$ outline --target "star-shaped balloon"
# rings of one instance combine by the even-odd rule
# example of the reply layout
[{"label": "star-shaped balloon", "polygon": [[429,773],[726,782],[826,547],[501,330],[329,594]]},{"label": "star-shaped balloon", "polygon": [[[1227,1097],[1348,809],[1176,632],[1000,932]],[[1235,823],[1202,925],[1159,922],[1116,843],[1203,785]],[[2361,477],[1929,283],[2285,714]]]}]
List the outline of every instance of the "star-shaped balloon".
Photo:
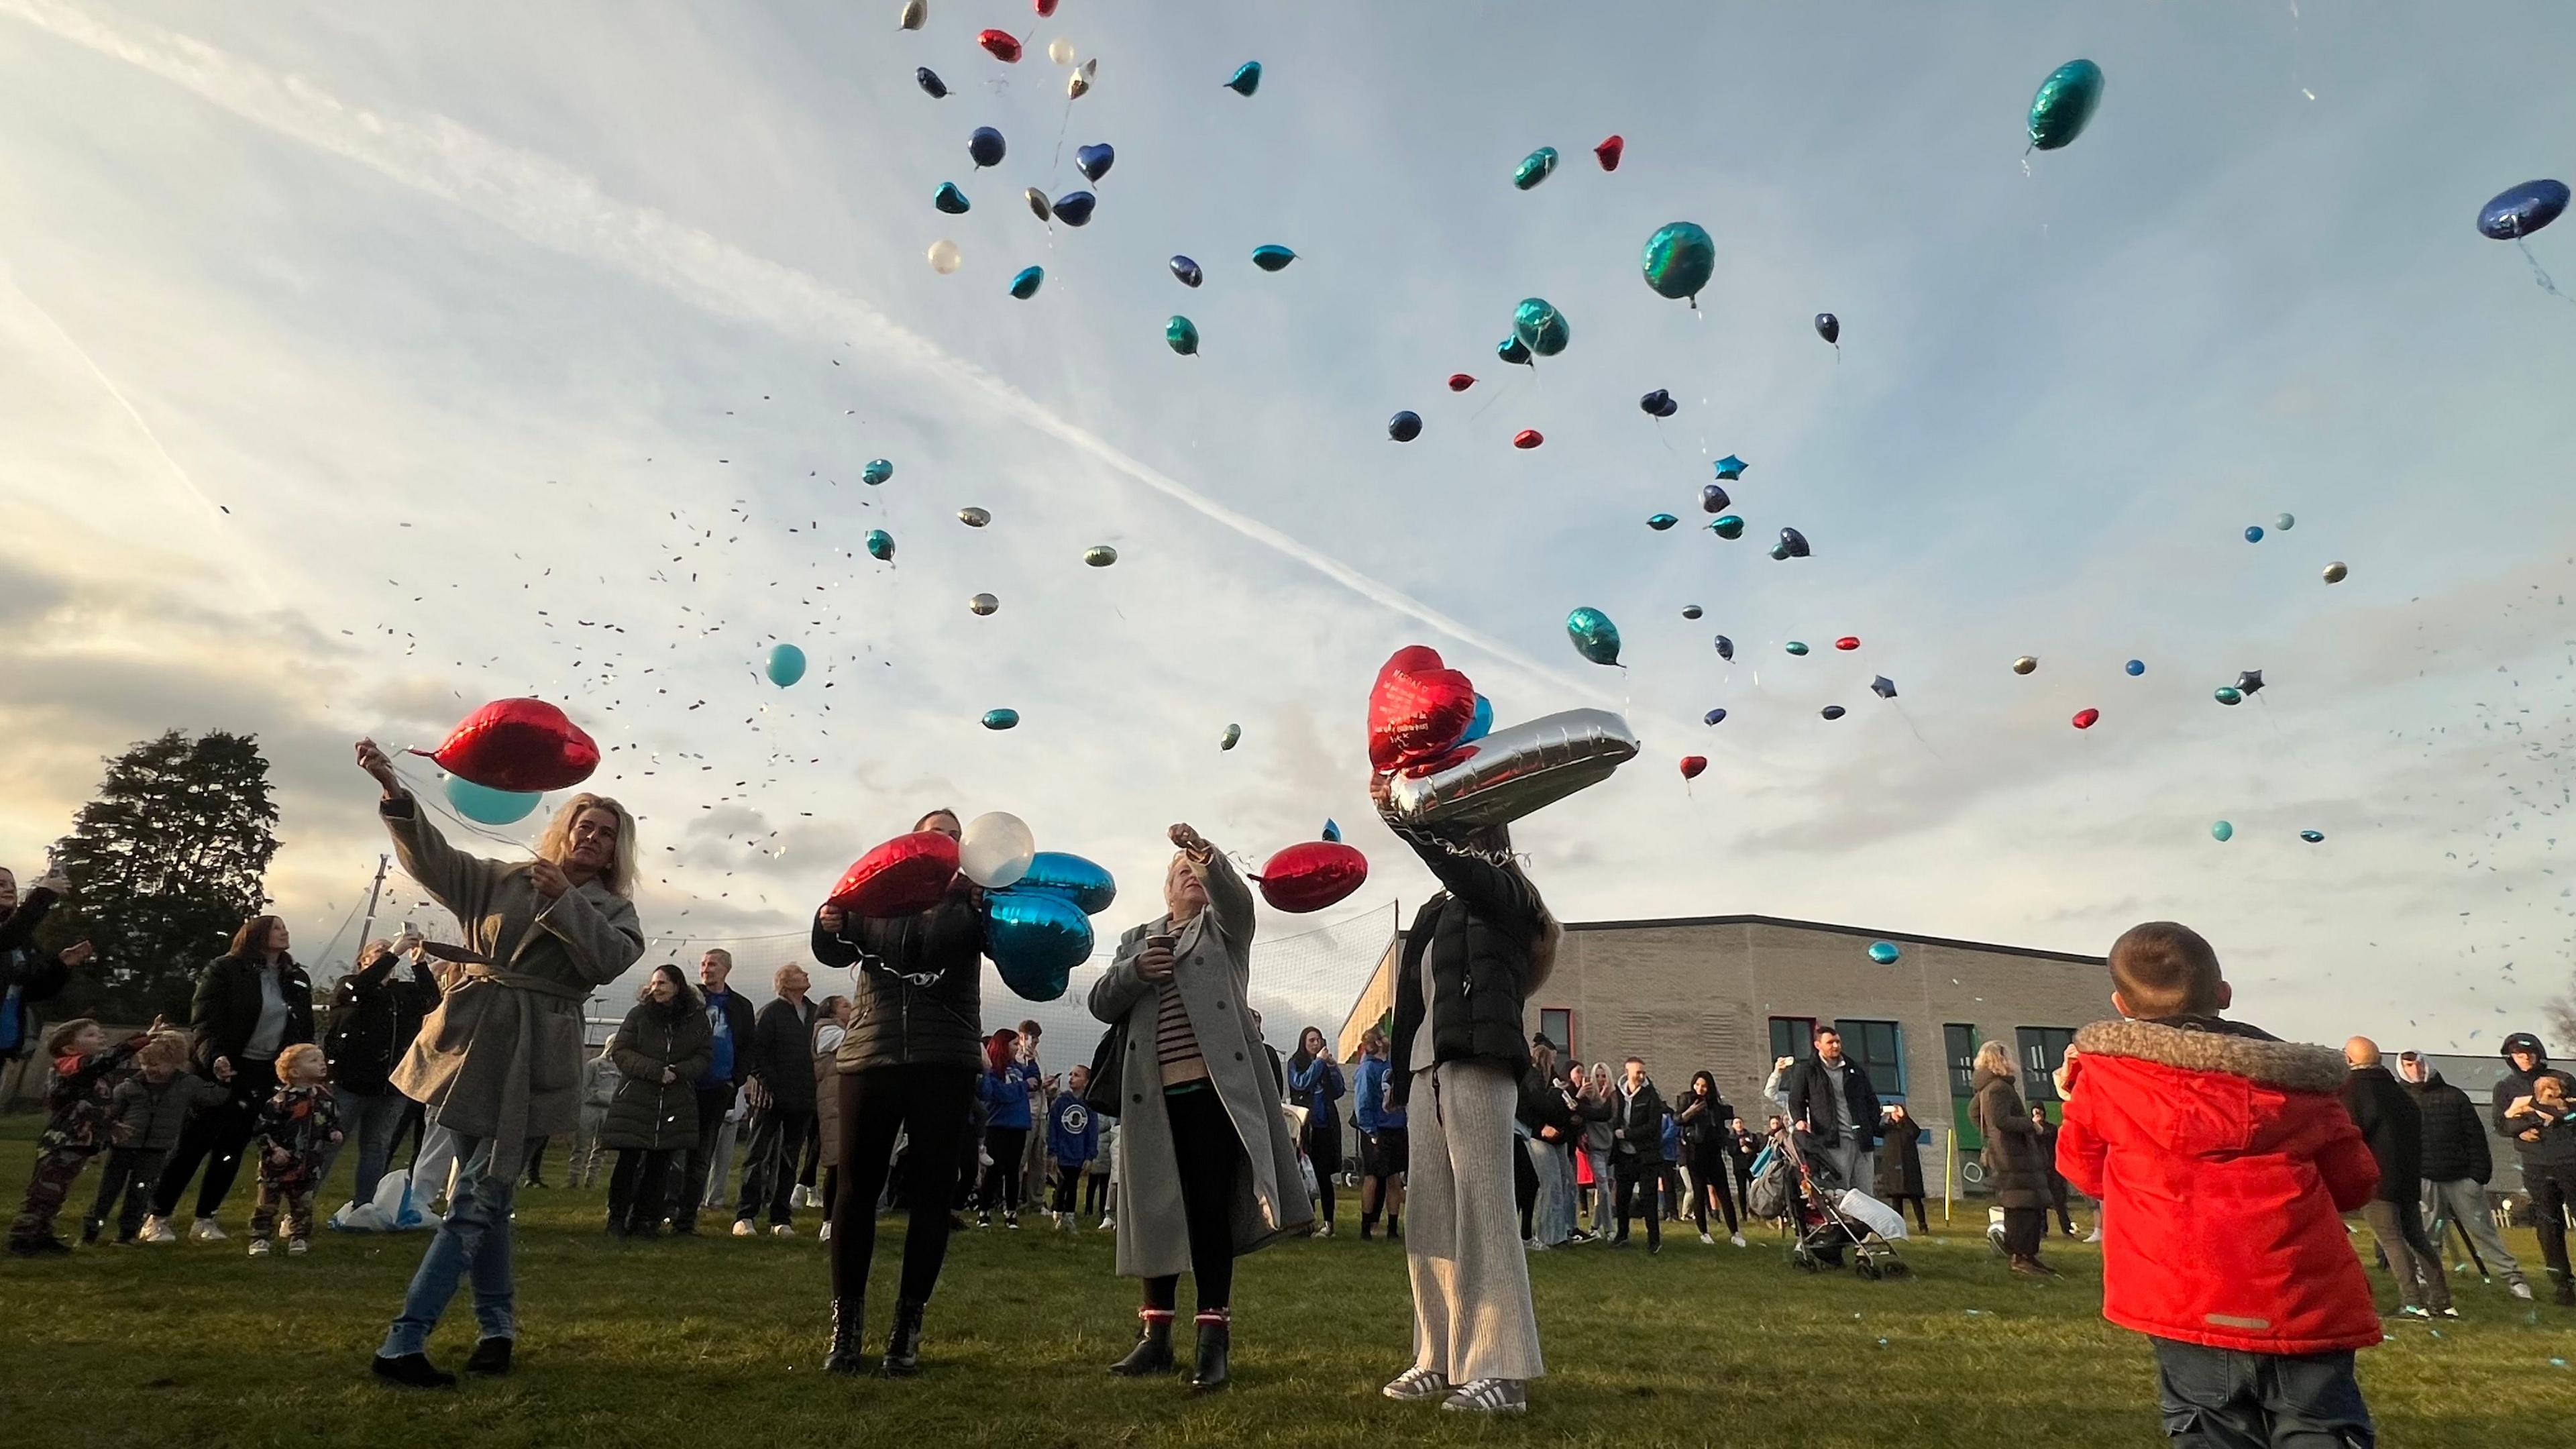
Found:
[{"label": "star-shaped balloon", "polygon": [[1731,454],[1716,461],[1713,465],[1716,477],[1723,481],[1737,481],[1749,465],[1739,457]]},{"label": "star-shaped balloon", "polygon": [[1882,698],[1891,699],[1897,698],[1897,690],[1892,681],[1882,674],[1872,679],[1871,690]]},{"label": "star-shaped balloon", "polygon": [[2265,686],[2261,669],[2241,671],[2235,686],[2244,696],[2250,696],[2260,691]]}]

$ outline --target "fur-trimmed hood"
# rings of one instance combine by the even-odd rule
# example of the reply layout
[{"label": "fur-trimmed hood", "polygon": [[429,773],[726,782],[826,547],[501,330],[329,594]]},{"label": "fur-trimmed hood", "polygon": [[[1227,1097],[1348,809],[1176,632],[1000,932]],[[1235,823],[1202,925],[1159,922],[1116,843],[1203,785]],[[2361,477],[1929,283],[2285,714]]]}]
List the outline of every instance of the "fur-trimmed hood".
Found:
[{"label": "fur-trimmed hood", "polygon": [[2340,1051],[2333,1048],[2218,1032],[2178,1028],[2148,1021],[2122,1019],[2094,1023],[2078,1030],[2072,1045],[2080,1055],[2132,1058],[2185,1071],[2219,1073],[2285,1091],[2335,1094],[2344,1083],[2348,1068]]}]

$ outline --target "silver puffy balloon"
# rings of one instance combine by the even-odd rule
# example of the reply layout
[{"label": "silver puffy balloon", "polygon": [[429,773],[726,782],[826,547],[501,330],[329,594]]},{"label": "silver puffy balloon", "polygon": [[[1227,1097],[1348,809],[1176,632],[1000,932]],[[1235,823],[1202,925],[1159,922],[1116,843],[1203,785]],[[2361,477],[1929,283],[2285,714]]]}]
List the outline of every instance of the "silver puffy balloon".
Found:
[{"label": "silver puffy balloon", "polygon": [[1437,768],[1419,778],[1399,773],[1389,784],[1389,803],[1397,822],[1419,826],[1508,824],[1603,780],[1641,751],[1639,742],[1622,717],[1603,710],[1579,708],[1500,728],[1452,752]]},{"label": "silver puffy balloon", "polygon": [[996,612],[999,606],[999,601],[996,596],[990,593],[978,593],[970,599],[968,605],[970,612],[978,616],[988,616]]}]

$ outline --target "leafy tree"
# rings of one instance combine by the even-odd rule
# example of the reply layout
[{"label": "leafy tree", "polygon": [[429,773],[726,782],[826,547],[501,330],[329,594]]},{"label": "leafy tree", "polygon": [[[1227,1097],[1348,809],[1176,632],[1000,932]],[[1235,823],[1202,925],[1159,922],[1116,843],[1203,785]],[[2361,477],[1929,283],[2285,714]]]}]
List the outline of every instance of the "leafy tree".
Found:
[{"label": "leafy tree", "polygon": [[197,973],[225,948],[233,931],[268,902],[261,880],[277,848],[268,766],[253,736],[212,731],[192,740],[173,730],[112,760],[96,795],[55,848],[56,862],[71,881],[72,896],[46,923],[45,937],[60,942],[87,937],[98,949],[93,963],[76,974],[54,1015],[93,1014],[118,1023],[142,1023],[156,1014],[184,1023]]}]

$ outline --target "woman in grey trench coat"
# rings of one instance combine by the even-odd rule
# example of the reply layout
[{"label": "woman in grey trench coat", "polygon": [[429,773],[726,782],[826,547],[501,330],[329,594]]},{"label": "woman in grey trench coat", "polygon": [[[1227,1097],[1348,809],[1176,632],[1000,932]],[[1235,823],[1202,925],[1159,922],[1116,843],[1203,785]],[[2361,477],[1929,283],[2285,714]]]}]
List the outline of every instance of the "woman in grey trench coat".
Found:
[{"label": "woman in grey trench coat", "polygon": [[471,1275],[478,1334],[467,1372],[507,1373],[516,1335],[511,1248],[511,1205],[529,1141],[573,1130],[579,1118],[583,1007],[591,991],[616,979],[642,955],[644,943],[631,899],[636,849],[634,818],[614,800],[582,792],[568,800],[542,834],[531,863],[484,860],[456,851],[424,817],[380,748],[370,739],[357,745],[357,763],[384,789],[380,811],[403,870],[458,920],[470,959],[451,981],[392,1076],[391,1085],[429,1110],[454,1141],[457,1163],[450,1201],[371,1368],[377,1377],[405,1386],[451,1388],[456,1380],[427,1359],[425,1345],[461,1280]]},{"label": "woman in grey trench coat", "polygon": [[1246,1001],[1255,917],[1251,893],[1229,863],[1191,827],[1181,823],[1168,832],[1179,852],[1166,874],[1164,916],[1126,932],[1110,968],[1089,993],[1090,1010],[1104,1023],[1124,1023],[1114,1214],[1117,1225],[1117,1272],[1144,1279],[1140,1341],[1111,1371],[1128,1376],[1170,1372],[1178,1274],[1192,1272],[1197,1296],[1195,1390],[1221,1390],[1228,1381],[1232,1260],[1313,1224],[1275,1077]]}]

